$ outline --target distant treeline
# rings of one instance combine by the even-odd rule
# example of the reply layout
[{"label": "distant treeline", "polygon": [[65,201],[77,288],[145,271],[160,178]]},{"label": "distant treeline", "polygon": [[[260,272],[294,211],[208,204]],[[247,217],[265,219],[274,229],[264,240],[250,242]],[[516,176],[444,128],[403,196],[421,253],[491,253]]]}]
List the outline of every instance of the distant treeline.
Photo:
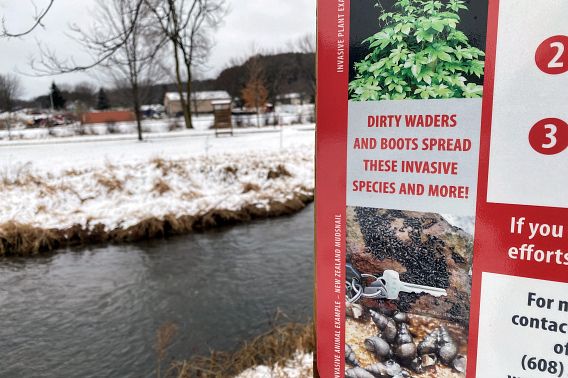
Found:
[{"label": "distant treeline", "polygon": [[[299,93],[313,99],[315,95],[315,53],[280,53],[272,55],[261,55],[254,58],[259,60],[263,68],[262,79],[268,91],[268,98],[269,102],[275,102],[277,96],[289,93]],[[239,97],[248,79],[249,66],[253,57],[240,64],[236,64],[222,71],[216,79],[202,80],[193,81],[193,91],[226,90],[232,97]],[[89,83],[83,83],[72,86],[57,84],[67,104],[78,103],[87,108],[96,108],[99,101],[99,88]],[[162,104],[166,92],[174,92],[178,89],[172,79],[172,82],[145,86],[141,89],[143,104]],[[110,107],[130,107],[132,102],[129,86],[117,84],[114,88],[103,88],[108,99]],[[18,101],[18,107],[34,107],[47,109],[51,107],[51,101],[48,89],[46,87],[46,95],[40,96],[30,101]]]}]

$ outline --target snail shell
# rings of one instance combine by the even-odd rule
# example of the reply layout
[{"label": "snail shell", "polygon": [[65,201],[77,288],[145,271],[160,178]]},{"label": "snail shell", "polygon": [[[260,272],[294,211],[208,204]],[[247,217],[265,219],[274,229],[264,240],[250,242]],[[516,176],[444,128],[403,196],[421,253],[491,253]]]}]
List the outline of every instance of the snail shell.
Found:
[{"label": "snail shell", "polygon": [[399,325],[396,338],[396,344],[400,345],[402,344],[413,343],[414,341],[407,324],[403,323]]},{"label": "snail shell", "polygon": [[421,365],[426,368],[432,367],[436,364],[438,359],[437,358],[436,354],[432,353],[428,354],[425,354],[420,357],[421,359]]},{"label": "snail shell", "polygon": [[418,355],[432,354],[438,352],[438,347],[440,331],[439,329],[435,329],[422,340],[418,345]]},{"label": "snail shell", "polygon": [[457,346],[452,338],[446,328],[440,326],[440,332],[439,347],[438,354],[442,362],[447,365],[451,365],[451,364],[458,354],[458,350]]},{"label": "snail shell", "polygon": [[371,373],[376,377],[383,378],[400,377],[404,377],[405,372],[399,364],[392,360],[390,360],[384,363],[376,363],[367,367],[366,370]]},{"label": "snail shell", "polygon": [[380,337],[377,336],[368,338],[364,342],[365,348],[369,351],[374,353],[377,357],[381,358],[390,357],[392,353],[390,345],[383,339]]},{"label": "snail shell", "polygon": [[416,351],[416,347],[414,343],[407,343],[398,346],[395,348],[394,355],[400,359],[400,360],[409,362],[415,359],[417,355]]},{"label": "snail shell", "polygon": [[345,362],[355,367],[359,366],[359,363],[353,350],[351,346],[346,343],[345,346]]},{"label": "snail shell", "polygon": [[422,359],[419,357],[417,357],[411,361],[408,365],[408,367],[414,371],[416,373],[420,374],[424,373],[424,369],[422,365]]},{"label": "snail shell", "polygon": [[394,353],[399,359],[405,362],[405,365],[409,365],[411,361],[415,359],[417,355],[417,348],[411,335],[407,324],[403,323],[399,325],[395,342],[396,347]]},{"label": "snail shell", "polygon": [[375,378],[375,376],[366,370],[360,367],[357,367],[349,369],[345,372],[345,378]]},{"label": "snail shell", "polygon": [[465,373],[466,371],[467,364],[467,360],[465,356],[459,355],[454,359],[453,364],[453,366],[455,370],[461,373]]},{"label": "snail shell", "polygon": [[369,310],[369,312],[373,321],[377,326],[380,330],[383,330],[386,326],[388,322],[389,318],[378,312],[374,310]]},{"label": "snail shell", "polygon": [[397,329],[395,321],[393,319],[373,310],[370,310],[371,317],[373,321],[377,326],[381,332],[381,337],[390,343],[394,342],[397,335]]},{"label": "snail shell", "polygon": [[396,323],[408,323],[409,319],[407,314],[402,312],[397,312],[393,317]]}]

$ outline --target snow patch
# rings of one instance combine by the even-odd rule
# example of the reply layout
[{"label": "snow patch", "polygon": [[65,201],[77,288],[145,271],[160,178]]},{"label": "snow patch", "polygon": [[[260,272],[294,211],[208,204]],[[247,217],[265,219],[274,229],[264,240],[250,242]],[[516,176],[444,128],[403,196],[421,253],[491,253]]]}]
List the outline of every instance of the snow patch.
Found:
[{"label": "snow patch", "polygon": [[10,148],[0,146],[0,193],[3,205],[0,214],[0,224],[15,222],[38,227],[64,229],[78,224],[87,229],[102,223],[107,231],[119,228],[125,229],[149,218],[163,219],[167,216],[200,215],[216,209],[233,210],[237,211],[249,205],[265,208],[273,201],[285,202],[299,195],[312,195],[314,187],[314,154],[313,131],[297,131],[284,135],[277,133],[244,135],[240,137],[212,138],[177,138],[158,140],[153,143],[141,143],[130,141],[32,145]]},{"label": "snow patch", "polygon": [[278,364],[272,367],[264,366],[259,366],[246,370],[234,378],[264,378],[268,377],[279,378],[305,378],[313,376],[313,354],[309,353],[302,353],[298,352],[294,357],[294,358],[288,361],[282,366],[278,365]]}]

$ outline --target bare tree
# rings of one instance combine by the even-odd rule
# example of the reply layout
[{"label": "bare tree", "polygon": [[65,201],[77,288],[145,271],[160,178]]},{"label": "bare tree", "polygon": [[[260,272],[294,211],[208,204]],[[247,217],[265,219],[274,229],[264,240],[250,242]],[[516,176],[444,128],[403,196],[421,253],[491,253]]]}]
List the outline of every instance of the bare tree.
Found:
[{"label": "bare tree", "polygon": [[[16,76],[12,74],[5,75],[0,75],[0,110],[8,112],[12,112],[15,106],[15,102],[22,93],[22,87],[20,79]],[[5,118],[5,127],[8,131],[8,136],[11,140],[11,115]]]},{"label": "bare tree", "polygon": [[0,110],[11,112],[14,108],[15,102],[22,93],[22,87],[20,79],[16,75],[10,74],[0,75]]},{"label": "bare tree", "polygon": [[257,126],[260,127],[260,110],[265,106],[268,99],[268,91],[265,84],[264,71],[260,56],[256,55],[250,59],[247,66],[248,74],[248,80],[242,92],[242,96],[246,106],[250,108],[254,108],[256,110],[257,118]]},{"label": "bare tree", "polygon": [[298,62],[299,66],[303,68],[305,75],[309,82],[312,94],[315,94],[316,88],[316,68],[315,66],[316,62],[315,58],[316,48],[316,39],[315,35],[311,34],[306,34],[295,41],[292,46],[294,50],[293,50],[304,54],[299,59],[303,60]]},{"label": "bare tree", "polygon": [[32,1],[32,4],[35,10],[33,24],[26,29],[22,31],[13,33],[9,31],[5,17],[2,17],[1,24],[0,37],[5,37],[10,38],[21,37],[29,34],[38,27],[43,25],[43,20],[46,16],[54,4],[55,0],[50,0],[46,7],[40,10]]},{"label": "bare tree", "polygon": [[164,36],[168,39],[173,55],[177,88],[183,110],[185,123],[187,128],[192,128],[191,93],[192,70],[204,64],[208,56],[213,43],[211,39],[211,32],[216,29],[221,22],[227,10],[225,0],[146,0],[155,17]]},{"label": "bare tree", "polygon": [[41,74],[60,74],[88,70],[96,67],[105,69],[112,77],[114,81],[126,81],[130,90],[131,103],[136,117],[139,141],[143,139],[142,135],[141,114],[141,86],[151,78],[152,64],[160,49],[164,44],[165,39],[151,33],[150,21],[151,15],[145,0],[98,0],[98,12],[95,16],[94,25],[88,31],[78,27],[72,27],[72,31],[75,38],[93,57],[93,61],[82,65],[78,64],[72,59],[61,60],[54,51],[48,50],[40,46],[41,58],[38,64],[32,61],[32,67]]}]

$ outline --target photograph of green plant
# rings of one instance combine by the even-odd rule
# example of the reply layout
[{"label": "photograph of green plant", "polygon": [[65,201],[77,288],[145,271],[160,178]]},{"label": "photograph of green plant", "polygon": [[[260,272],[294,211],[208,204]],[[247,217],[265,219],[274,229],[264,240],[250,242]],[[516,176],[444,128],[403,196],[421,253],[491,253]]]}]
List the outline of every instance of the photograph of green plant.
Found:
[{"label": "photograph of green plant", "polygon": [[460,21],[459,11],[468,9],[463,0],[399,0],[394,3],[394,12],[386,12],[379,0],[374,6],[380,10],[378,21],[380,30],[362,42],[368,44],[369,54],[362,60],[355,63],[355,78],[349,84],[349,99],[359,101],[417,99],[470,98],[482,97],[483,92],[482,79],[484,72],[484,52],[478,48],[471,45],[466,34],[458,29]]}]

